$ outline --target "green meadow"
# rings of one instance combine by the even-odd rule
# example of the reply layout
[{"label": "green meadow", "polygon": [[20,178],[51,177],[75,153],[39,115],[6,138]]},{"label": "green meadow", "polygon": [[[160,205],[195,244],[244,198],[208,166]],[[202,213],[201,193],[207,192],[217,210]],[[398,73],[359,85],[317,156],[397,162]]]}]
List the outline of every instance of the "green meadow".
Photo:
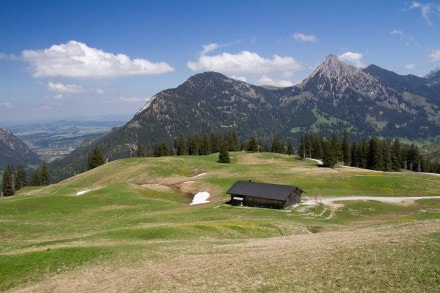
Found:
[{"label": "green meadow", "polygon": [[[218,155],[192,157],[133,158],[115,161],[56,184],[39,188],[25,188],[13,196],[0,198],[0,291],[34,292],[61,291],[65,292],[190,291],[196,292],[217,291],[255,292],[366,291],[436,292],[440,289],[440,176],[407,172],[387,173],[341,167],[330,169],[318,167],[312,160],[301,161],[289,156],[269,153],[252,154],[237,152],[231,154],[231,164],[217,164]],[[250,179],[255,181],[294,185],[304,189],[303,199],[319,199],[338,196],[407,197],[439,196],[439,199],[422,199],[402,204],[383,203],[375,200],[338,202],[332,205],[300,205],[281,210],[229,206],[226,192],[235,181]],[[207,190],[211,195],[208,204],[190,205],[193,194]]]}]

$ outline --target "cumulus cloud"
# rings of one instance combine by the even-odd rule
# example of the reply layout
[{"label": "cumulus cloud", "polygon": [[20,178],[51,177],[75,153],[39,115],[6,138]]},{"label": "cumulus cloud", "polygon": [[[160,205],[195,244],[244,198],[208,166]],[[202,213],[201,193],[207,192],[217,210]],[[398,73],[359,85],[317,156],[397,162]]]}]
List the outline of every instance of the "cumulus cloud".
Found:
[{"label": "cumulus cloud", "polygon": [[291,81],[287,80],[275,80],[267,76],[263,75],[258,81],[259,84],[262,85],[269,85],[281,87],[288,87],[293,86],[293,83]]},{"label": "cumulus cloud", "polygon": [[230,73],[251,73],[277,71],[297,71],[302,69],[304,67],[292,57],[283,57],[275,55],[270,59],[259,56],[257,53],[247,51],[243,51],[237,54],[225,53],[211,56],[202,54],[197,61],[191,61],[187,62],[187,67],[194,71],[203,71],[201,70],[216,71]]},{"label": "cumulus cloud", "polygon": [[160,62],[154,63],[145,59],[130,59],[126,54],[116,54],[105,52],[96,48],[92,48],[83,43],[75,41],[70,41],[66,44],[54,45],[48,49],[40,50],[26,50],[22,52],[21,59],[30,64],[33,75],[35,78],[46,77],[93,78],[91,79],[104,78],[113,78],[123,76],[160,74],[174,71],[174,68],[164,62]]},{"label": "cumulus cloud", "polygon": [[428,57],[428,58],[432,63],[439,62],[440,60],[440,49],[433,51]]},{"label": "cumulus cloud", "polygon": [[422,3],[415,1],[414,2],[413,1],[408,9],[408,10],[419,9],[422,15],[422,17],[426,22],[428,25],[432,25],[431,16],[432,15],[434,14],[439,15],[440,13],[440,5],[431,3]]},{"label": "cumulus cloud", "polygon": [[0,103],[0,108],[3,109],[10,109],[14,108],[14,105],[9,102],[4,102]]},{"label": "cumulus cloud", "polygon": [[367,66],[362,62],[363,55],[361,53],[357,53],[349,51],[338,56],[338,57],[341,61],[349,63],[359,68]]},{"label": "cumulus cloud", "polygon": [[318,39],[313,35],[308,35],[301,33],[297,32],[299,33],[294,33],[292,36],[295,40],[303,42],[311,42],[313,43],[318,41]]},{"label": "cumulus cloud", "polygon": [[56,93],[65,94],[71,94],[80,93],[84,91],[84,89],[82,86],[73,84],[66,84],[49,82],[48,85],[48,90]]},{"label": "cumulus cloud", "polygon": [[129,97],[119,97],[118,100],[119,102],[126,103],[135,103],[146,102],[146,100],[148,99],[139,97],[133,96]]}]

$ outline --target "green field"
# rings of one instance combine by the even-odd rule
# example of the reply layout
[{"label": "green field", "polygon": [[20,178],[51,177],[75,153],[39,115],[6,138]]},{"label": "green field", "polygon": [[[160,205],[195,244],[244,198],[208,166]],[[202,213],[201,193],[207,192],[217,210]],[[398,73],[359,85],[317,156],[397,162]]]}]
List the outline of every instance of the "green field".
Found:
[{"label": "green field", "polygon": [[[434,292],[440,289],[440,176],[411,173],[386,173],[348,168],[329,169],[317,167],[314,162],[271,153],[250,154],[231,152],[232,164],[217,164],[218,155],[187,157],[137,158],[114,161],[88,172],[47,187],[24,189],[14,196],[0,199],[0,291],[124,292],[131,291],[255,292],[364,291]],[[237,180],[248,180],[295,185],[305,190],[304,198],[323,198],[335,196],[385,196],[390,197],[439,195],[439,199],[422,199],[406,204],[388,204],[376,201],[349,201],[333,205],[297,206],[281,210],[229,206],[226,191]],[[189,205],[192,195],[200,191],[208,191],[211,195],[209,204]]]}]

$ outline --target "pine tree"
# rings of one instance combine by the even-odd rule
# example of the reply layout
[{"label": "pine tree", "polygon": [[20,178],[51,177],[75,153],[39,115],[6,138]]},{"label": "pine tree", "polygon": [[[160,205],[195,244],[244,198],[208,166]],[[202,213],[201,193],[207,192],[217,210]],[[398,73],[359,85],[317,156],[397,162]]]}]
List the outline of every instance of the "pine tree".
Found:
[{"label": "pine tree", "polygon": [[222,144],[219,154],[219,162],[222,163],[230,163],[229,151],[229,146],[227,141],[224,141]]},{"label": "pine tree", "polygon": [[272,143],[271,152],[276,153],[285,153],[285,148],[283,140],[277,136],[276,135],[273,139]]},{"label": "pine tree", "polygon": [[297,154],[301,160],[305,158],[306,154],[305,141],[305,137],[304,135],[300,137],[300,145],[299,145]]},{"label": "pine tree", "polygon": [[198,133],[195,133],[194,135],[190,137],[189,144],[189,154],[192,155],[196,155],[196,156],[200,154],[200,137]]},{"label": "pine tree", "polygon": [[89,170],[93,169],[105,163],[105,159],[101,149],[99,146],[95,146],[92,152],[88,157],[87,165]]},{"label": "pine tree", "polygon": [[391,149],[391,158],[392,170],[395,171],[399,171],[402,167],[402,152],[399,139],[397,137],[393,142]]},{"label": "pine tree", "polygon": [[15,190],[14,186],[13,177],[12,167],[9,165],[7,165],[3,171],[2,182],[2,187],[3,195],[6,196],[11,196],[15,194]]},{"label": "pine tree", "polygon": [[393,170],[391,152],[391,145],[385,140],[383,140],[382,143],[383,162],[383,171],[387,171],[388,172]]},{"label": "pine tree", "polygon": [[238,144],[237,135],[235,131],[234,130],[230,130],[232,131],[229,131],[227,139],[229,147],[229,151],[237,151],[238,149]]},{"label": "pine tree", "polygon": [[212,150],[211,148],[212,153],[215,153],[220,152],[221,147],[223,143],[223,138],[221,134],[217,132],[213,132],[210,134],[211,144]]},{"label": "pine tree", "polygon": [[157,157],[168,156],[169,154],[169,149],[165,142],[160,142],[156,147],[154,152],[154,156]]},{"label": "pine tree", "polygon": [[137,143],[136,146],[136,153],[137,157],[143,157],[145,156],[144,151],[143,145],[141,143]]},{"label": "pine tree", "polygon": [[337,157],[335,147],[332,141],[323,141],[323,156],[322,160],[323,162],[323,166],[326,167],[332,168],[336,165],[337,161]]},{"label": "pine tree", "polygon": [[350,166],[351,164],[351,149],[349,140],[347,130],[345,130],[344,133],[341,146],[342,150],[342,158],[345,166]]},{"label": "pine tree", "polygon": [[15,183],[16,187],[16,190],[23,188],[28,185],[27,175],[24,166],[21,164],[19,164],[17,168],[17,174]]},{"label": "pine tree", "polygon": [[189,154],[188,141],[186,137],[182,134],[180,134],[176,144],[177,155],[180,156]]},{"label": "pine tree", "polygon": [[287,146],[287,153],[290,157],[291,156],[294,154],[294,149],[292,144],[290,142]]},{"label": "pine tree", "polygon": [[384,166],[383,161],[384,161],[383,156],[382,144],[379,139],[375,136],[374,136],[370,139],[368,149],[368,163],[367,168],[373,170],[383,170]]},{"label": "pine tree", "polygon": [[211,144],[211,140],[209,135],[208,133],[204,133],[201,138],[200,149],[199,153],[201,154],[199,155],[207,155],[211,154],[212,150]]},{"label": "pine tree", "polygon": [[256,137],[252,137],[249,142],[248,149],[249,152],[257,152],[259,151],[258,144],[255,138]]},{"label": "pine tree", "polygon": [[41,186],[41,175],[40,168],[36,168],[32,173],[30,183],[31,186]]},{"label": "pine tree", "polygon": [[50,185],[50,174],[48,166],[49,165],[45,162],[43,162],[41,166],[40,172],[41,176],[41,185],[46,186],[46,185]]}]

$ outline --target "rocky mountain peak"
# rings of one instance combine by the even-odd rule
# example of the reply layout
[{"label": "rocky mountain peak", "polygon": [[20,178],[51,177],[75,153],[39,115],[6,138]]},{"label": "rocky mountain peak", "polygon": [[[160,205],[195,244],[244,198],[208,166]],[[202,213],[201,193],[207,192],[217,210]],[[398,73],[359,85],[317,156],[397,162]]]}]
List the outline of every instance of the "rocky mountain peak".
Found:
[{"label": "rocky mountain peak", "polygon": [[358,68],[340,61],[336,55],[328,55],[325,59],[313,72],[312,74],[299,85],[302,90],[309,90],[317,92],[323,96],[339,96],[343,95],[348,91],[354,91],[358,93],[362,93],[368,95],[377,95],[378,93],[383,91],[383,87],[378,80],[374,77]]}]

